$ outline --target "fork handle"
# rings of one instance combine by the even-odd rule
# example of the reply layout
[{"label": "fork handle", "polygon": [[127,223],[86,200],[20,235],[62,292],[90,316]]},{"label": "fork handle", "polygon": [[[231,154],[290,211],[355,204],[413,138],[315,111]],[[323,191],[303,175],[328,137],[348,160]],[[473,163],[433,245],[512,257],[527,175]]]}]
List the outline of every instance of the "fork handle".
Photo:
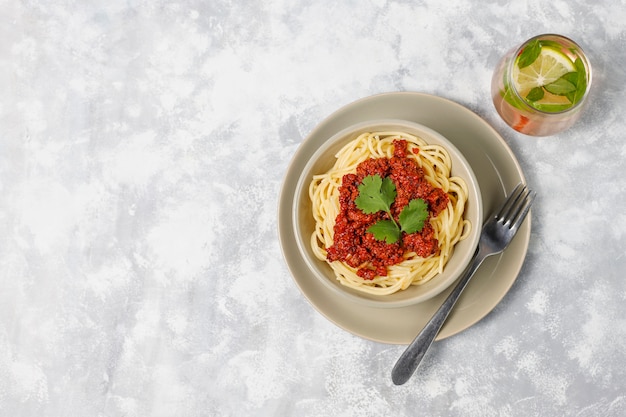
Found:
[{"label": "fork handle", "polygon": [[392,371],[392,381],[397,385],[402,385],[410,378],[415,371],[446,320],[450,312],[454,306],[468,283],[478,268],[487,256],[479,249],[478,253],[473,259],[450,294],[425,326],[399,358]]}]

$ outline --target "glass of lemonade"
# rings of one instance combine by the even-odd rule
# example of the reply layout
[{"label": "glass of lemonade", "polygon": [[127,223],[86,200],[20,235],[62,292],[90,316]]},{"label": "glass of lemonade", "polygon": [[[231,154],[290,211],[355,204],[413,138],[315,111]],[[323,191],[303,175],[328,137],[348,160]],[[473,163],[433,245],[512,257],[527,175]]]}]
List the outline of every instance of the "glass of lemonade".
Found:
[{"label": "glass of lemonade", "polygon": [[495,108],[506,123],[519,132],[534,136],[546,136],[558,133],[570,127],[580,116],[590,89],[592,76],[591,67],[582,49],[573,41],[563,36],[552,34],[544,34],[532,38],[508,52],[497,66],[492,79],[491,91]]}]

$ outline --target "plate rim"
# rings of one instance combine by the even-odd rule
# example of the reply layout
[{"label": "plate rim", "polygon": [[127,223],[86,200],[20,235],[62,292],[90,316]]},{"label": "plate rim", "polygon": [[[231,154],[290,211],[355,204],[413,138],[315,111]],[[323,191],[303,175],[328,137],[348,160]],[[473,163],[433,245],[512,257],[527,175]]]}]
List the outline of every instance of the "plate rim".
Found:
[{"label": "plate rim", "polygon": [[[293,187],[289,187],[290,174],[297,168],[297,163],[318,133],[345,115],[356,111],[362,105],[375,105],[377,101],[406,99],[415,100],[416,106],[421,101],[436,101],[445,106],[452,106],[469,117],[473,123],[487,129],[492,137],[490,141],[497,145],[499,151],[504,151],[513,164],[514,171],[521,182],[526,182],[523,171],[514,153],[498,132],[482,118],[470,109],[452,100],[431,94],[419,92],[400,91],[382,93],[366,96],[344,105],[321,120],[302,141],[288,164],[280,189],[278,204],[278,236],[282,254],[297,287],[314,309],[337,326],[359,337],[386,344],[407,344],[417,333],[404,337],[382,337],[371,332],[357,329],[337,318],[337,313],[330,313],[326,303],[314,298],[304,287],[298,276],[309,274],[298,270],[297,262],[286,250],[290,236],[295,240],[289,226],[293,224],[291,210],[295,189],[295,180]],[[523,245],[519,251],[518,261],[508,283],[496,297],[497,299],[477,314],[466,324],[454,325],[454,316],[448,319],[453,324],[445,323],[436,340],[441,340],[461,332],[474,325],[487,315],[501,302],[516,280],[522,267],[528,250],[531,226],[531,216],[529,216],[516,238]],[[377,310],[381,312],[390,309],[378,307],[362,307],[355,304],[350,307],[356,310]],[[450,291],[445,291],[433,301],[440,304]],[[496,255],[495,265],[492,269],[498,268],[503,255]],[[421,121],[409,120],[421,124],[438,132],[439,130]],[[393,308],[393,310],[411,309],[415,306]],[[483,216],[489,215],[488,210],[484,210]],[[491,160],[490,155],[485,151],[485,156]],[[493,165],[497,174],[502,175]],[[458,304],[464,303],[462,298]],[[500,177],[499,182],[503,185]]]}]

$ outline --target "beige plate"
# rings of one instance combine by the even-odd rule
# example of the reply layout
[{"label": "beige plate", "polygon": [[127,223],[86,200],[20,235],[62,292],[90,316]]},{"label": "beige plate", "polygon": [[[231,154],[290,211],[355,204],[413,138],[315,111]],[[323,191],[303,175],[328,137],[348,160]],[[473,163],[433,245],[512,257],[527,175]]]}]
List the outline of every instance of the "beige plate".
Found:
[{"label": "beige plate", "polygon": [[[319,124],[300,145],[287,171],[281,192],[278,211],[279,236],[284,256],[296,283],[304,295],[318,311],[335,324],[356,335],[378,342],[396,344],[409,344],[441,304],[452,288],[425,302],[410,306],[392,309],[371,307],[351,302],[329,290],[310,273],[297,248],[291,215],[296,184],[300,172],[316,149],[335,133],[353,124],[373,119],[390,118],[407,120],[420,123],[442,134],[460,150],[473,168],[482,193],[485,217],[505,198],[505,190],[510,191],[518,182],[525,182],[523,172],[510,148],[493,128],[467,108],[446,99],[421,93],[398,92],[371,96],[352,103],[335,112]],[[438,335],[437,340],[451,336],[475,324],[495,307],[509,290],[521,269],[528,247],[531,226],[529,217],[507,250],[499,256],[492,256],[485,261],[469,284]]]}]

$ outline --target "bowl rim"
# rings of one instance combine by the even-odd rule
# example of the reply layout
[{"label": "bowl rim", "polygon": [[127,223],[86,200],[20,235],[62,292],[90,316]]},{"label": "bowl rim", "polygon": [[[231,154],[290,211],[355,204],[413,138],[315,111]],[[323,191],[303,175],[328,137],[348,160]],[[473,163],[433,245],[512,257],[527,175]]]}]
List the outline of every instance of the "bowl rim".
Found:
[{"label": "bowl rim", "polygon": [[[394,118],[381,118],[359,122],[342,129],[331,136],[313,153],[301,171],[296,184],[292,208],[293,231],[298,250],[311,274],[328,289],[348,300],[372,307],[385,308],[399,308],[419,303],[436,296],[450,287],[459,277],[469,264],[477,248],[483,219],[483,207],[480,187],[473,170],[466,158],[454,144],[437,131],[420,123]],[[399,130],[414,134],[429,144],[438,143],[445,147],[453,161],[457,159],[467,172],[462,177],[468,186],[470,193],[468,199],[475,207],[470,234],[464,241],[456,243],[455,247],[463,242],[467,252],[464,260],[456,265],[453,273],[449,274],[443,282],[434,282],[427,290],[413,296],[395,300],[392,296],[414,288],[422,289],[440,276],[436,276],[423,286],[411,287],[389,295],[375,295],[359,292],[343,285],[337,281],[335,276],[324,273],[321,268],[333,271],[327,263],[318,259],[310,253],[310,239],[302,238],[299,209],[302,193],[306,192],[306,201],[310,202],[307,191],[313,174],[312,168],[328,150],[339,143],[339,148],[359,134],[368,131]],[[452,172],[457,170],[454,163]]]}]

